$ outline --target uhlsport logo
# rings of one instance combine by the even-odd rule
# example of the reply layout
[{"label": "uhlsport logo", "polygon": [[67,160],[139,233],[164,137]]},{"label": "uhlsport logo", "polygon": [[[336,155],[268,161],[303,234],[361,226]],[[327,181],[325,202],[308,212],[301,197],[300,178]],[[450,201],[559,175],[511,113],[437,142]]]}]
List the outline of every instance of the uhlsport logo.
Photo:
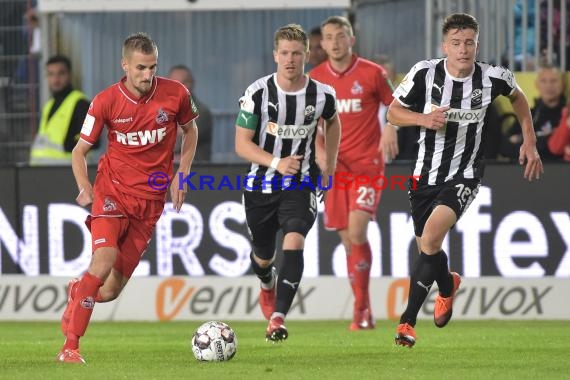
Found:
[{"label": "uhlsport logo", "polygon": [[123,117],[117,118],[113,120],[112,119],[112,123],[119,124],[131,123],[133,121],[133,117],[131,116],[129,117]]}]

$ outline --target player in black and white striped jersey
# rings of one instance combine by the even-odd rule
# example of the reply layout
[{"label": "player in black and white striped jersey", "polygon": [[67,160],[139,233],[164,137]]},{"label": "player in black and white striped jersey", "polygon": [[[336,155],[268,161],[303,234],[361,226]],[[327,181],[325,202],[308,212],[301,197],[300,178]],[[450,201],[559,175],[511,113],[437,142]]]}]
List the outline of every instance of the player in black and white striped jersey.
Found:
[{"label": "player in black and white striped jersey", "polygon": [[420,255],[412,270],[407,308],[401,316],[395,340],[397,344],[412,347],[415,343],[415,326],[417,315],[434,281],[438,284],[440,294],[436,297],[434,311],[434,323],[439,327],[444,327],[451,318],[453,298],[462,280],[457,273],[449,271],[447,254],[441,248],[445,237],[476,196],[482,175],[483,129],[499,127],[484,125],[484,118],[487,107],[499,95],[508,96],[522,128],[524,141],[521,147],[519,160],[521,165],[526,164],[524,176],[530,180],[537,179],[544,169],[536,148],[536,139],[528,103],[523,93],[516,83],[513,73],[504,68],[475,61],[478,48],[478,22],[473,16],[466,14],[452,14],[445,19],[442,28],[443,41],[441,46],[447,58],[422,61],[416,64],[402,81],[394,93],[394,100],[388,109],[388,120],[395,125],[420,127],[419,148],[413,171],[414,176],[421,176],[416,185],[410,183],[410,199],[416,239]]},{"label": "player in black and white striped jersey", "polygon": [[[270,320],[265,334],[268,340],[279,341],[287,338],[288,332],[284,324],[285,317],[291,306],[301,280],[304,266],[303,253],[305,238],[315,220],[317,213],[316,189],[320,186],[328,187],[328,175],[335,172],[340,135],[340,123],[336,110],[335,91],[329,86],[316,81],[304,75],[304,66],[308,59],[308,36],[298,24],[288,24],[275,32],[273,56],[277,66],[276,73],[259,79],[249,86],[240,100],[240,110],[237,117],[235,146],[237,154],[251,163],[243,197],[247,223],[252,241],[251,259],[253,271],[262,280],[259,301],[263,315]],[[321,180],[317,178],[320,172],[315,159],[316,124],[320,117],[324,119],[327,168]],[[280,228],[283,233],[283,257],[278,277],[273,264],[276,245],[276,234]]]},{"label": "player in black and white striped jersey", "polygon": [[[336,113],[335,96],[334,90],[329,86],[303,76],[303,87],[297,91],[286,91],[280,87],[277,77],[278,72],[259,79],[249,86],[240,100],[241,109],[237,121],[238,126],[253,131],[253,142],[266,152],[277,158],[285,158],[292,155],[299,156],[300,169],[295,175],[294,186],[298,186],[299,182],[305,179],[310,179],[312,184],[317,185],[317,177],[321,172],[315,164],[315,147],[316,127],[319,116],[329,120]],[[282,180],[283,175],[275,168],[253,160],[249,168],[246,190],[267,193],[281,190],[282,185],[290,185],[286,178]]]},{"label": "player in black and white striped jersey", "polygon": [[446,58],[418,62],[411,70],[395,92],[401,105],[414,111],[428,114],[435,109],[444,105],[449,108],[445,110],[446,128],[437,130],[426,128],[420,129],[419,150],[413,172],[414,176],[421,176],[418,185],[438,185],[458,177],[471,178],[482,178],[482,159],[483,149],[482,132],[484,125],[484,116],[487,108],[498,95],[509,96],[517,87],[513,74],[505,68],[475,61],[471,74],[465,77],[453,77],[446,67]]}]

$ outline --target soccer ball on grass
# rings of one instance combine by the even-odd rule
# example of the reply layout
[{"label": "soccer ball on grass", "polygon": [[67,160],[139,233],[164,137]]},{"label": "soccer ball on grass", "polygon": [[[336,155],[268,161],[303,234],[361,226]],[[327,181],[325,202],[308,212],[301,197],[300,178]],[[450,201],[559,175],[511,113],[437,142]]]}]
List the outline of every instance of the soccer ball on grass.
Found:
[{"label": "soccer ball on grass", "polygon": [[199,326],[192,336],[191,343],[191,348],[195,358],[200,361],[227,361],[233,358],[237,349],[237,336],[231,327],[225,323],[218,321],[210,321]]}]

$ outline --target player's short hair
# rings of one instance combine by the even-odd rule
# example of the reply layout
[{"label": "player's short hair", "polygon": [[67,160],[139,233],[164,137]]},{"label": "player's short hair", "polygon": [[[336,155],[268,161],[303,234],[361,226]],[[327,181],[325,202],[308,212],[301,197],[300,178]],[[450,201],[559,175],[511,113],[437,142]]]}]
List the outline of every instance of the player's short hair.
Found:
[{"label": "player's short hair", "polygon": [[192,75],[192,73],[189,67],[183,64],[177,64],[175,65],[171,66],[168,72],[169,74],[176,70],[182,70],[186,72],[190,75]]},{"label": "player's short hair", "polygon": [[559,68],[559,67],[551,63],[547,63],[541,63],[539,66],[539,70],[555,70],[559,72],[562,76],[562,73]]},{"label": "player's short hair", "polygon": [[320,26],[315,26],[317,27],[312,28],[309,33],[310,37],[317,37],[321,38],[322,37],[321,28]]},{"label": "player's short hair", "polygon": [[350,22],[346,17],[338,16],[331,16],[324,20],[321,24],[321,29],[327,25],[330,24],[346,28],[348,32],[350,37],[354,36],[354,32],[352,26]]},{"label": "player's short hair", "polygon": [[46,67],[53,64],[63,64],[66,68],[69,73],[72,69],[72,65],[70,60],[67,56],[61,55],[54,55],[49,58],[46,63]]},{"label": "player's short hair", "polygon": [[154,54],[158,57],[158,49],[156,44],[151,38],[148,34],[141,32],[132,34],[126,38],[123,44],[122,53],[122,57],[125,58],[130,55],[133,51],[137,51],[147,55],[150,54]]},{"label": "player's short hair", "polygon": [[463,13],[456,13],[450,15],[445,18],[442,24],[442,34],[444,38],[451,29],[457,29],[462,30],[467,29],[471,29],[475,31],[477,36],[479,32],[479,26],[478,22],[475,17],[469,14]]},{"label": "player's short hair", "polygon": [[297,41],[302,42],[307,53],[309,49],[309,39],[307,34],[302,27],[298,24],[289,24],[280,28],[275,32],[274,39],[274,49],[277,50],[278,43],[280,40]]},{"label": "player's short hair", "polygon": [[186,78],[184,82],[182,83],[190,90],[192,90],[195,83],[194,79],[195,79],[193,74],[190,68],[187,66],[183,64],[176,64],[169,69],[168,74],[169,78],[173,72],[177,70],[184,71],[186,74]]}]

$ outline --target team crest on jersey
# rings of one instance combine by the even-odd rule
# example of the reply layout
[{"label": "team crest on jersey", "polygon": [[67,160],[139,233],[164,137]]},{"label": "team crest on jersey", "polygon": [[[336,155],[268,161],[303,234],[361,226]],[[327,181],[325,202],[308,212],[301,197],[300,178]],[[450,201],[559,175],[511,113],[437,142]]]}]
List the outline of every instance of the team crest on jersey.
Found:
[{"label": "team crest on jersey", "polygon": [[109,212],[117,210],[116,209],[116,205],[114,201],[108,198],[105,198],[104,200],[104,204],[103,209],[105,212]]},{"label": "team crest on jersey", "polygon": [[355,80],[353,84],[351,89],[351,93],[354,95],[362,94],[363,93],[363,89],[362,84],[361,86],[357,80]]},{"label": "team crest on jersey", "polygon": [[305,107],[304,113],[305,117],[304,118],[304,124],[308,124],[314,120],[316,110],[314,106],[310,105],[309,105]]},{"label": "team crest on jersey", "polygon": [[160,125],[164,124],[168,122],[168,114],[161,108],[159,108],[157,112],[156,121],[157,124]]},{"label": "team crest on jersey", "polygon": [[482,90],[480,89],[474,89],[471,96],[472,107],[477,107],[481,105],[482,103]]}]

